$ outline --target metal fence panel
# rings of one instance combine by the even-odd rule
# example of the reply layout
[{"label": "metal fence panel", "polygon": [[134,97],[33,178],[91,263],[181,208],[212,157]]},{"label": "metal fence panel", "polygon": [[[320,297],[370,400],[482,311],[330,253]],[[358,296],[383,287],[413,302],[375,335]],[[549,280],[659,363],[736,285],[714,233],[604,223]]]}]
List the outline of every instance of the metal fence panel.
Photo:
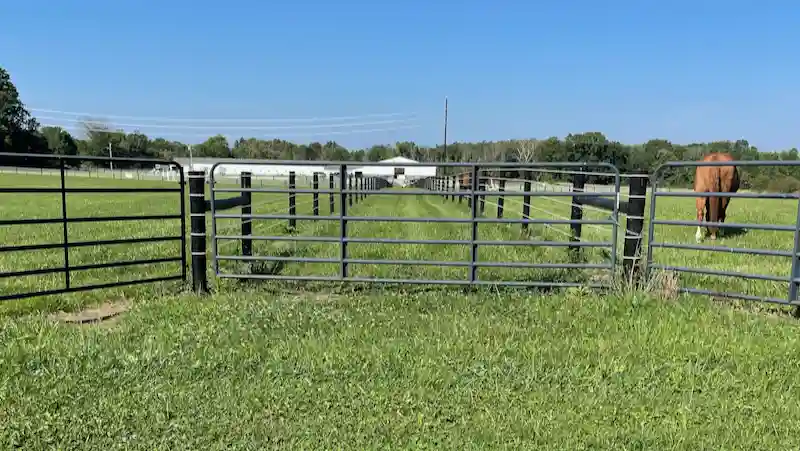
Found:
[{"label": "metal fence panel", "polygon": [[[227,162],[214,164],[210,172],[210,200],[213,267],[218,278],[302,281],[394,283],[404,284],[525,286],[530,287],[609,286],[616,270],[617,234],[620,176],[617,167],[604,163],[426,163],[418,166],[435,166],[437,174],[413,178],[407,171],[402,186],[390,186],[393,176],[378,168],[394,167],[391,162],[236,161],[237,166],[253,166],[252,174],[264,172],[256,166],[325,166],[327,171],[307,178],[305,183],[293,183],[295,176],[290,175],[289,182],[260,184],[255,174],[250,188],[222,184],[220,175]],[[491,179],[493,171],[521,173],[546,168],[580,171],[588,167],[608,171],[603,174],[613,181],[615,189],[601,192],[574,192],[531,190],[524,179],[517,185],[503,182],[503,191],[490,190],[483,181]],[[532,205],[544,199],[562,199],[567,198],[606,198],[612,201],[608,217],[571,219],[569,209],[564,214],[566,218],[536,218],[528,215]],[[463,258],[449,260],[433,254],[430,260],[415,258],[378,258],[355,255],[350,247],[356,244],[390,246],[419,245],[460,246],[470,249]],[[437,224],[444,228],[467,227],[468,232],[459,237],[399,237],[357,236],[353,229],[359,224]],[[485,261],[478,257],[486,250],[498,246],[513,246],[524,249],[553,249],[564,254],[576,255],[596,249],[602,250],[605,260],[598,262],[585,261],[579,256],[569,261],[549,261],[549,257],[530,252],[530,261],[513,261],[501,258],[496,261]],[[372,213],[380,202],[368,203],[373,196],[382,196],[384,202],[421,202],[423,198],[438,197],[449,205],[450,214],[442,216],[391,216]],[[606,277],[570,281],[551,279],[534,280],[529,276],[507,277],[501,280],[489,280],[480,277],[480,269],[559,270],[589,274],[604,270]],[[520,235],[530,226],[571,226],[575,224],[603,225],[609,227],[599,239],[588,240],[565,233],[568,239],[562,240]],[[416,268],[427,267],[465,270],[461,277],[436,277],[426,273],[417,277],[380,277],[370,274],[355,275],[352,268],[367,266],[374,268],[385,265]],[[220,202],[220,196],[244,193],[257,194],[246,212],[224,212],[214,206]],[[303,270],[293,274],[258,270],[257,266],[267,263],[277,266],[302,264],[304,268],[317,264],[339,267],[337,271],[326,274]],[[321,215],[318,206],[308,213],[302,212],[296,199],[302,193],[316,200],[321,193],[329,195],[331,204],[327,215]],[[335,235],[300,235],[293,226],[297,223],[310,223],[336,228]],[[519,228],[500,239],[487,239],[481,236],[486,227],[508,227],[519,224]],[[339,251],[321,255],[306,255],[302,247],[321,244],[336,245]],[[227,220],[252,222],[252,235],[242,235],[238,223],[232,224],[234,232],[226,232],[220,223]],[[487,198],[502,199],[499,214],[483,212],[481,206],[490,202]],[[266,231],[288,222],[285,233],[268,233],[257,224],[273,221]],[[244,255],[231,245],[246,241],[253,243],[251,255]],[[285,251],[264,249],[275,243],[290,243]],[[467,185],[458,180],[458,172],[470,173],[471,182]],[[258,197],[266,199],[268,207],[260,208],[264,203]],[[466,205],[455,201],[468,198]],[[521,205],[511,203],[525,199]]]},{"label": "metal fence panel", "polygon": [[[0,195],[17,194],[60,194],[60,218],[26,218],[12,219],[0,218],[0,226],[5,226],[62,224],[60,242],[0,246],[0,255],[21,252],[54,249],[63,249],[63,265],[56,267],[0,272],[0,281],[13,278],[62,273],[64,278],[62,287],[11,293],[7,292],[0,293],[0,301],[124,286],[174,280],[186,280],[187,274],[186,266],[185,207],[183,171],[179,164],[172,161],[153,159],[70,156],[35,154],[0,153],[0,158],[9,161],[26,160],[34,165],[45,166],[50,162],[57,167],[60,187],[0,187]],[[162,164],[175,165],[179,171],[179,180],[175,187],[67,187],[66,180],[68,165],[87,161],[101,163],[138,164],[151,165]],[[122,216],[118,215],[77,217],[69,217],[67,207],[69,193],[97,194],[156,193],[174,193],[177,198],[176,212],[172,214]],[[92,223],[134,222],[146,220],[175,220],[180,222],[180,232],[174,235],[145,237],[86,240],[78,240],[69,233],[69,224]],[[163,242],[178,242],[181,250],[174,256],[138,259],[90,264],[74,265],[70,260],[70,251],[74,249],[99,246]],[[179,273],[121,281],[98,282],[86,285],[75,285],[72,276],[79,271],[140,266],[178,262],[182,265]]]},{"label": "metal fence panel", "polygon": [[[794,305],[800,305],[798,298],[798,283],[800,283],[800,265],[797,260],[800,255],[800,196],[796,193],[767,193],[739,192],[735,193],[709,192],[700,193],[692,191],[685,192],[659,191],[659,176],[669,169],[680,168],[735,166],[739,168],[757,166],[800,166],[800,161],[725,161],[709,162],[678,161],[664,163],[652,173],[652,190],[649,197],[650,207],[647,245],[646,273],[652,277],[655,271],[662,271],[702,276],[724,277],[742,280],[776,282],[786,285],[786,297],[748,294],[734,291],[704,288],[697,286],[680,286],[675,289],[683,293],[706,295],[714,297]],[[657,214],[658,199],[675,198],[730,197],[728,198],[792,200],[797,202],[796,215],[792,216],[792,225],[785,225],[749,223],[739,223],[658,219]],[[769,249],[749,248],[702,244],[669,242],[666,237],[659,241],[654,230],[657,225],[670,226],[698,227],[698,234],[701,227],[713,226],[723,230],[735,230],[785,232],[792,232],[792,251]],[[685,251],[702,251],[721,256],[727,254],[750,255],[760,257],[781,257],[790,259],[790,264],[786,267],[788,275],[781,276],[670,264],[658,264],[653,254],[655,249],[667,249]]]}]

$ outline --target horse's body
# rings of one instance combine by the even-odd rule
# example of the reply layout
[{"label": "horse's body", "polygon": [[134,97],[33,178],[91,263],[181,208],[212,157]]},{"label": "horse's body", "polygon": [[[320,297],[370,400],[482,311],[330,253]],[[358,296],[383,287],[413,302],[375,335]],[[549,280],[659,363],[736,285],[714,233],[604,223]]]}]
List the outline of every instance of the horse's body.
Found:
[{"label": "horse's body", "polygon": [[460,174],[459,179],[459,189],[462,190],[470,190],[471,188],[471,173],[465,172]]},{"label": "horse's body", "polygon": [[[697,166],[694,187],[694,191],[698,193],[716,192],[735,193],[739,188],[739,174],[736,166]],[[725,223],[726,213],[731,197],[715,197],[698,197],[696,201],[697,221],[716,222]],[[702,162],[716,162],[733,161],[733,157],[727,153],[712,153],[703,158]],[[719,227],[709,226],[707,228],[712,240],[716,240]],[[697,241],[701,241],[704,237],[702,227],[698,226],[696,234]]]}]

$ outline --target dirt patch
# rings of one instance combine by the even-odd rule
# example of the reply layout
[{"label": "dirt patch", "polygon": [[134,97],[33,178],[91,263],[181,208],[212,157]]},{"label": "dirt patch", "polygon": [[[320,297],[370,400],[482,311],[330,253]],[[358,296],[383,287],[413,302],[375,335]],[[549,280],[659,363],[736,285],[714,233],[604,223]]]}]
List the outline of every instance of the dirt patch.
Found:
[{"label": "dirt patch", "polygon": [[78,325],[97,325],[101,324],[106,326],[115,324],[120,318],[121,314],[129,310],[130,306],[130,302],[125,299],[114,301],[108,301],[98,306],[84,309],[80,311],[71,313],[63,312],[59,312],[51,315],[51,319],[62,323]]}]

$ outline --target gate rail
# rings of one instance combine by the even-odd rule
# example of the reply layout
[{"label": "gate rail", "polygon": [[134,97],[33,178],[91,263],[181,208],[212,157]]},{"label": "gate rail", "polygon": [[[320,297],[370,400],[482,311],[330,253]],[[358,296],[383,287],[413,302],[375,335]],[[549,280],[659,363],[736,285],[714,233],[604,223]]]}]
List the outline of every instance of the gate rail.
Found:
[{"label": "gate rail", "polygon": [[[0,254],[38,250],[63,249],[64,265],[57,267],[0,272],[0,280],[28,276],[64,273],[63,286],[59,288],[18,293],[0,293],[0,301],[117,287],[176,280],[186,280],[187,274],[186,263],[185,216],[184,181],[182,168],[177,162],[155,159],[95,157],[36,154],[0,153],[0,159],[31,159],[35,161],[58,160],[60,187],[0,187],[0,194],[11,194],[60,193],[61,216],[57,218],[33,219],[0,219],[0,226],[62,224],[62,242],[20,245],[0,245]],[[180,185],[174,188],[162,187],[141,188],[137,187],[126,187],[70,188],[66,187],[66,164],[73,161],[116,162],[147,164],[174,164],[180,170]],[[67,213],[67,193],[97,193],[110,194],[133,193],[177,193],[180,197],[180,211],[174,214],[154,215],[69,217]],[[71,241],[68,229],[68,224],[125,221],[140,221],[143,220],[180,220],[180,235],[116,239]],[[179,241],[181,245],[180,256],[120,261],[80,265],[72,265],[70,261],[70,250],[76,248],[108,245]],[[126,281],[118,281],[76,286],[72,282],[71,275],[77,271],[137,266],[181,261],[181,274]]]},{"label": "gate rail", "polygon": [[[716,297],[790,305],[800,305],[798,298],[798,290],[800,282],[800,196],[795,193],[758,193],[740,192],[734,193],[712,192],[699,193],[694,191],[678,192],[658,191],[659,175],[665,170],[671,168],[684,168],[733,166],[740,167],[765,166],[800,166],[800,161],[732,161],[718,162],[678,161],[665,163],[656,168],[651,177],[652,189],[649,200],[650,204],[646,266],[646,272],[649,276],[653,270],[657,270],[765,281],[782,282],[787,283],[787,298],[782,298],[757,296],[740,293],[710,290],[696,287],[678,287],[677,291],[684,293],[712,296]],[[673,220],[656,219],[657,199],[662,197],[724,197],[750,199],[771,199],[798,200],[797,215],[794,226],[783,225]],[[753,249],[695,244],[681,244],[655,240],[655,225],[704,227],[711,226],[726,229],[740,229],[793,232],[793,248],[792,252],[767,249]],[[667,249],[690,250],[734,254],[787,257],[791,259],[791,267],[789,276],[778,276],[661,264],[654,263],[653,250],[658,248]]]}]

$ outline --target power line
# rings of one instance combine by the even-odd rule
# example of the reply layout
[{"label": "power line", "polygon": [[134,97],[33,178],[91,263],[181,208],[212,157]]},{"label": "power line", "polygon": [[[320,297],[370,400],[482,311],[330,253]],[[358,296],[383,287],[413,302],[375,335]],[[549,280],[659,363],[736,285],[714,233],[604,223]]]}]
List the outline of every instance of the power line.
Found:
[{"label": "power line", "polygon": [[[273,130],[313,129],[356,127],[371,125],[381,125],[399,123],[407,123],[413,119],[391,119],[378,121],[347,123],[325,124],[297,125],[271,126],[217,126],[209,125],[205,126],[191,125],[177,125],[130,123],[111,123],[111,126],[145,128],[182,129],[211,130],[260,130],[264,131]],[[92,121],[88,121],[81,119],[71,119],[47,116],[41,116],[36,119],[60,121],[72,123],[92,123]]]},{"label": "power line", "polygon": [[[295,133],[265,134],[259,135],[259,137],[280,139],[282,137],[311,137],[316,136],[339,135],[360,134],[386,132],[415,129],[421,127],[417,124],[412,124],[408,125],[382,128],[361,129],[321,132]],[[120,132],[131,133],[130,131],[121,130],[117,130],[109,128],[100,128],[84,127],[77,125],[68,125],[53,123],[39,123],[43,127],[60,127],[73,132],[81,132],[85,131],[96,132],[116,133]],[[213,136],[213,133],[198,133],[168,132],[159,133],[152,137],[165,136],[192,137],[208,137]]]},{"label": "power line", "polygon": [[69,116],[78,116],[104,118],[127,119],[146,121],[171,122],[208,122],[227,123],[234,122],[238,123],[249,122],[272,123],[302,122],[339,121],[383,117],[412,116],[416,116],[416,113],[373,113],[350,116],[326,117],[286,118],[192,118],[166,117],[154,117],[122,115],[114,115],[95,113],[76,112],[42,108],[26,108],[31,112],[37,112],[49,114],[57,114]]}]

